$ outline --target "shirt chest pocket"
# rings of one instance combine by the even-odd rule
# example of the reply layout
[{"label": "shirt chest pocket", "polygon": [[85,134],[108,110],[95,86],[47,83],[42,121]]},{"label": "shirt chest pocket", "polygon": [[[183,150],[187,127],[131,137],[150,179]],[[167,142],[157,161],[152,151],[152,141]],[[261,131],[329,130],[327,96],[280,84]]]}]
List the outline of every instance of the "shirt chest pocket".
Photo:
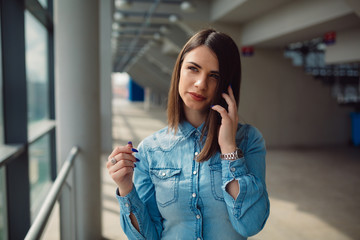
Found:
[{"label": "shirt chest pocket", "polygon": [[209,165],[210,169],[211,188],[213,195],[215,199],[220,201],[224,201],[224,199],[222,189],[222,167],[221,163],[219,164],[217,164]]},{"label": "shirt chest pocket", "polygon": [[181,171],[181,169],[175,168],[151,168],[150,170],[150,174],[154,185],[156,193],[155,192],[157,202],[160,206],[165,207],[172,203],[177,201],[178,197],[178,193],[179,179]]}]

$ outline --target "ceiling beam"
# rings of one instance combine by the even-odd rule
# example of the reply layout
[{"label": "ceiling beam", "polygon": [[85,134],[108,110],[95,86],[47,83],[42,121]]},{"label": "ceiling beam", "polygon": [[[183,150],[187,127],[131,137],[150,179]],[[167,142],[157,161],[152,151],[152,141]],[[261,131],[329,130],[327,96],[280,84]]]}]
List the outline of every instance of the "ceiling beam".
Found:
[{"label": "ceiling beam", "polygon": [[283,36],[290,35],[296,32],[301,31],[321,23],[329,22],[335,19],[353,14],[353,10],[343,1],[337,0],[311,0],[304,0],[302,1],[298,1],[292,2],[272,11],[245,24],[242,29],[241,40],[242,45],[257,45]]}]

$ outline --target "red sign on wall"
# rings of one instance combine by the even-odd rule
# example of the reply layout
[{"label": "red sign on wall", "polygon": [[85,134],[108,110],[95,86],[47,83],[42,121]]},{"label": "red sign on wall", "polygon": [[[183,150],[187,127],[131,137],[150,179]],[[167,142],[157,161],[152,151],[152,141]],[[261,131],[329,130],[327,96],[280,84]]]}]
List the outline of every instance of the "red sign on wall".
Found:
[{"label": "red sign on wall", "polygon": [[244,46],[241,48],[242,56],[250,57],[248,56],[253,56],[254,52],[254,48],[251,46]]},{"label": "red sign on wall", "polygon": [[336,40],[336,32],[332,31],[333,32],[328,32],[324,34],[323,40],[326,45],[330,45],[335,44]]}]

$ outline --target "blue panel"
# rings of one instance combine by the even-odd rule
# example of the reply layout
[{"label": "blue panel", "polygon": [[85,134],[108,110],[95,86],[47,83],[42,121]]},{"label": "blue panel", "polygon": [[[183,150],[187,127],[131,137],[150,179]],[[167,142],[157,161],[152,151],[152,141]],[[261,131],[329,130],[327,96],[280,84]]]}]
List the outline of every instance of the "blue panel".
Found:
[{"label": "blue panel", "polygon": [[144,89],[130,78],[129,81],[129,100],[132,101],[144,101]]},{"label": "blue panel", "polygon": [[359,146],[360,144],[360,113],[354,112],[352,114],[351,112],[352,126],[352,139],[354,146]]}]

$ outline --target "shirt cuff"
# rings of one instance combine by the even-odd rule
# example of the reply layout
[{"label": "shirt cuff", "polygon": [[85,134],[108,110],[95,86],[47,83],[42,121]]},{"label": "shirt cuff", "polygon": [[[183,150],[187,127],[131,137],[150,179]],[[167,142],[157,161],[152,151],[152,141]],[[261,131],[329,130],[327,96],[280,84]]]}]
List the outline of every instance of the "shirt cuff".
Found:
[{"label": "shirt cuff", "polygon": [[244,175],[248,173],[248,171],[244,157],[243,157],[236,160],[222,160],[222,174],[223,182],[224,184],[234,179],[237,179]]},{"label": "shirt cuff", "polygon": [[138,195],[135,187],[133,187],[133,188],[130,193],[129,193],[125,196],[124,197],[120,196],[118,188],[116,190],[116,197],[118,200],[120,206],[120,210],[121,214],[127,215],[131,213],[130,212],[136,213],[138,208],[139,209],[140,209],[142,205],[142,201],[140,199]]}]

